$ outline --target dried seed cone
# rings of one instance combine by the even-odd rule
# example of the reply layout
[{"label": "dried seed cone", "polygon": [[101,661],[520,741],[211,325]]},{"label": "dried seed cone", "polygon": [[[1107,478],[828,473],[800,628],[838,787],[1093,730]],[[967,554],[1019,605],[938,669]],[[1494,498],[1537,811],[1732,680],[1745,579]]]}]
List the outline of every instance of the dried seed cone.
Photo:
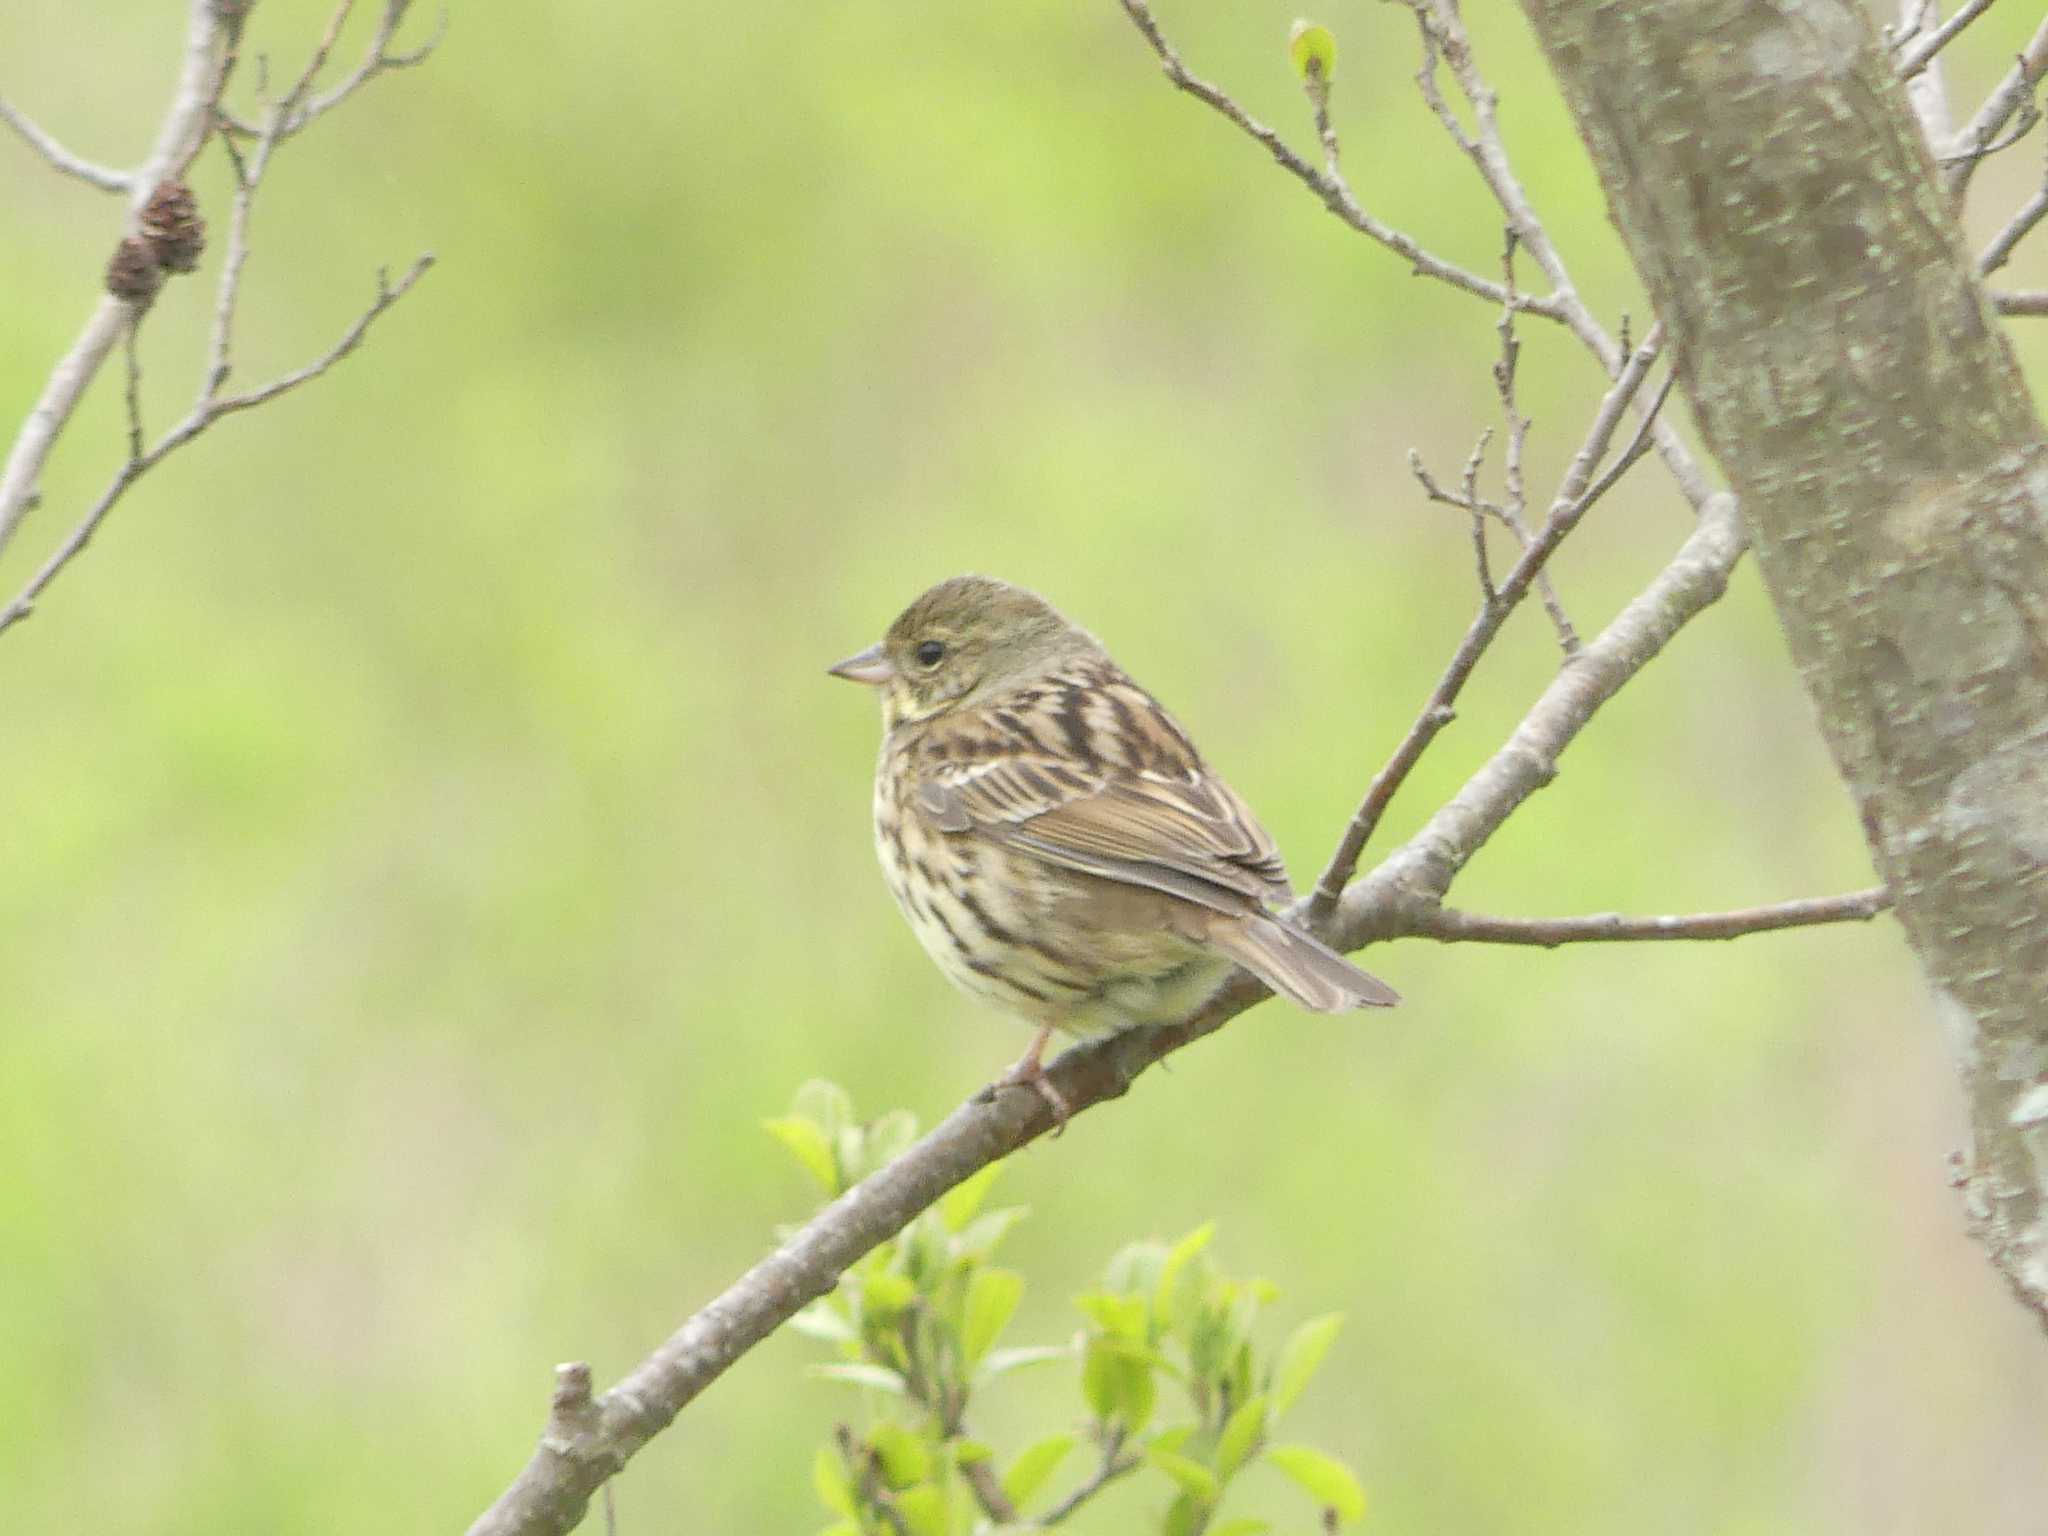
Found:
[{"label": "dried seed cone", "polygon": [[163,272],[150,245],[139,237],[123,238],[110,260],[105,275],[105,285],[109,293],[120,299],[144,306],[153,299],[163,282]]},{"label": "dried seed cone", "polygon": [[188,273],[196,268],[205,245],[206,227],[191,189],[183,182],[166,182],[156,188],[142,210],[139,223],[141,237],[148,243],[158,265],[170,273]]}]

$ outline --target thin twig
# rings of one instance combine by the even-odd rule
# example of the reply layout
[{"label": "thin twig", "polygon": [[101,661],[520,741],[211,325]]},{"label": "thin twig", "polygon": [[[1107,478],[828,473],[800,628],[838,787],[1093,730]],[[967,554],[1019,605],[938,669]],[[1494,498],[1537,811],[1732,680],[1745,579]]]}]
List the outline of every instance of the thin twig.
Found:
[{"label": "thin twig", "polygon": [[128,459],[63,543],[49,557],[8,606],[0,611],[0,632],[29,617],[42,593],[87,545],[102,522],[135,480],[226,416],[264,404],[325,373],[357,348],[373,323],[411,290],[433,263],[432,255],[422,255],[395,286],[380,271],[377,295],[332,348],[308,364],[243,395],[201,398],[191,411],[146,452]]},{"label": "thin twig", "polygon": [[1921,35],[1897,61],[1897,75],[1902,80],[1909,80],[1926,68],[1943,49],[1990,8],[1997,0],[1966,0],[1953,17],[1930,31],[1921,31],[1924,20],[1913,29]]},{"label": "thin twig", "polygon": [[2044,20],[2010,69],[1955,138],[1943,160],[1944,186],[1953,202],[1961,203],[1978,163],[1992,150],[2000,130],[2016,112],[2033,113],[2031,98],[2034,87],[2048,68],[2048,20]]},{"label": "thin twig", "polygon": [[[1471,160],[1514,232],[1553,286],[1550,298],[1559,308],[1564,324],[1596,358],[1610,378],[1618,378],[1632,352],[1611,337],[1579,296],[1566,264],[1513,170],[1498,123],[1498,96],[1480,70],[1456,0],[1403,0],[1415,17],[1421,37],[1422,63],[1416,78],[1423,97],[1459,150]],[[1705,504],[1712,487],[1679,434],[1667,423],[1656,424],[1654,443],[1683,495],[1696,511]],[[1474,128],[1468,133],[1444,97],[1437,79],[1439,62],[1446,64],[1473,113]]]},{"label": "thin twig", "polygon": [[[1318,171],[1295,153],[1272,129],[1252,118],[1235,100],[1213,84],[1191,73],[1161,32],[1145,0],[1119,0],[1122,6],[1160,61],[1164,73],[1176,87],[1216,111],[1265,148],[1276,162],[1315,194],[1333,214],[1355,230],[1406,259],[1416,274],[1432,277],[1497,304],[1507,299],[1501,286],[1427,252],[1416,240],[1375,218],[1358,203],[1345,184]],[[1525,298],[1522,307],[1528,312],[1555,320],[1563,318],[1561,308],[1551,298]]]},{"label": "thin twig", "polygon": [[1109,1432],[1096,1471],[1061,1501],[1033,1522],[1033,1529],[1052,1529],[1063,1523],[1110,1484],[1143,1466],[1142,1458],[1120,1455],[1125,1436],[1120,1428]]},{"label": "thin twig", "polygon": [[[1903,88],[1920,127],[1923,140],[1935,154],[1941,153],[1954,137],[1945,73],[1940,61],[1929,56],[1927,63],[1903,78]],[[1885,30],[1886,43],[1893,54],[1902,57],[1931,35],[1940,16],[1934,0],[1899,0],[1899,25]]]},{"label": "thin twig", "polygon": [[[408,50],[393,50],[393,39],[411,9],[412,0],[387,0],[375,31],[355,68],[328,91],[309,95],[310,83],[295,95],[291,109],[279,122],[278,139],[290,139],[384,73],[415,67],[429,59],[446,36],[450,15],[445,5],[438,10],[435,29],[422,44]],[[223,132],[245,139],[258,139],[270,130],[268,122],[252,122],[243,116],[223,111],[220,121]],[[319,61],[322,67],[333,47],[332,39]]]},{"label": "thin twig", "polygon": [[1661,328],[1654,328],[1600,404],[1588,436],[1569,465],[1548,517],[1497,590],[1480,608],[1423,707],[1389,759],[1372,780],[1313,891],[1307,908],[1310,925],[1319,926],[1331,916],[1369,841],[1393,797],[1435,737],[1454,718],[1454,704],[1475,667],[1553,551],[1646,446],[1663,394],[1639,423],[1636,436],[1607,477],[1590,481],[1634,395],[1639,391],[1662,347]]},{"label": "thin twig", "polygon": [[2048,316],[2048,291],[2036,290],[2005,291],[1992,291],[1990,296],[1995,310],[2002,315],[2018,317],[2035,317]]},{"label": "thin twig", "polygon": [[960,1470],[981,1509],[998,1526],[1012,1525],[1018,1520],[1018,1511],[1005,1493],[990,1461],[984,1457],[967,1463]]},{"label": "thin twig", "polygon": [[1707,914],[1629,917],[1614,913],[1546,919],[1508,918],[1444,908],[1415,917],[1406,931],[1413,936],[1441,941],[1553,947],[1579,943],[1725,940],[1761,933],[1827,924],[1871,920],[1892,905],[1888,889],[1877,887],[1845,895],[1801,900]]},{"label": "thin twig", "polygon": [[1974,167],[1977,163],[2017,145],[2043,119],[2040,110],[2030,96],[2020,102],[2017,116],[2012,125],[2002,136],[1982,146],[1974,146],[1938,155],[1936,163],[1945,168]]},{"label": "thin twig", "polygon": [[134,184],[134,174],[91,162],[71,152],[51,135],[4,98],[0,98],[0,120],[9,126],[55,170],[108,192],[128,192]]},{"label": "thin twig", "polygon": [[1977,260],[1976,269],[1980,277],[1988,276],[2004,265],[2017,247],[2048,213],[2048,166],[2044,166],[2043,183],[1995,235]]},{"label": "thin twig", "polygon": [[128,432],[129,460],[132,464],[143,458],[145,434],[140,401],[141,372],[138,337],[143,313],[138,311],[131,315],[124,337],[126,383],[124,394]]},{"label": "thin twig", "polygon": [[[1526,518],[1526,495],[1523,461],[1531,420],[1519,410],[1516,387],[1521,344],[1515,330],[1515,253],[1520,240],[1511,225],[1504,233],[1503,283],[1510,295],[1496,328],[1500,338],[1500,354],[1493,373],[1506,427],[1500,518],[1525,550],[1531,540]],[[1581,642],[1556,592],[1548,570],[1540,570],[1534,586],[1567,660],[1575,653]]]},{"label": "thin twig", "polygon": [[[83,396],[130,319],[130,305],[111,295],[103,295],[70,350],[57,364],[15,438],[0,476],[0,551],[9,543],[32,501],[45,464]],[[206,136],[232,59],[232,29],[222,20],[215,0],[190,0],[190,17],[179,81],[153,147],[129,186],[130,231],[143,203],[158,185],[181,174]]]}]

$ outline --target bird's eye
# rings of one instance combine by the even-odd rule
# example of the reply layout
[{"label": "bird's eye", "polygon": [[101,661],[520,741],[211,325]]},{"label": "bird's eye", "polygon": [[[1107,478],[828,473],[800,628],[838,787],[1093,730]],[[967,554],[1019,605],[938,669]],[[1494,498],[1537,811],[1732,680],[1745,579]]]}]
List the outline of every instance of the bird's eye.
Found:
[{"label": "bird's eye", "polygon": [[934,639],[928,639],[917,646],[914,655],[919,665],[928,668],[936,666],[943,657],[946,649],[943,643]]}]

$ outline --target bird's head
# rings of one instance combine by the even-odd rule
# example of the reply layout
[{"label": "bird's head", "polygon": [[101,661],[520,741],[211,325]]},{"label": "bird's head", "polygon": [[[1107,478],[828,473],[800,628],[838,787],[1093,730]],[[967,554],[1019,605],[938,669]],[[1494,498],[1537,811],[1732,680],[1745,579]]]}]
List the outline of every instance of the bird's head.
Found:
[{"label": "bird's head", "polygon": [[882,693],[885,723],[889,728],[930,718],[1038,675],[1068,658],[1098,650],[1095,641],[1031,591],[988,578],[966,574],[943,581],[920,596],[893,622],[883,640],[828,669],[830,674],[876,687]]}]

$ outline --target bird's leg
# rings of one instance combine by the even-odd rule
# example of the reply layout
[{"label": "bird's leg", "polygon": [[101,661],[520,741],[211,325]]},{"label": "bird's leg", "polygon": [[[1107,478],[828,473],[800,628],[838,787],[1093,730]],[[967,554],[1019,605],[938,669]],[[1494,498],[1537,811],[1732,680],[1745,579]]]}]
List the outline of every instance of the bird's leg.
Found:
[{"label": "bird's leg", "polygon": [[1024,1055],[1003,1075],[989,1085],[984,1097],[992,1100],[997,1091],[1009,1087],[1023,1087],[1034,1091],[1046,1105],[1053,1117],[1055,1137],[1063,1132],[1072,1112],[1065,1100],[1049,1080],[1042,1058],[1054,1028],[1049,1024],[1040,1028]]}]

